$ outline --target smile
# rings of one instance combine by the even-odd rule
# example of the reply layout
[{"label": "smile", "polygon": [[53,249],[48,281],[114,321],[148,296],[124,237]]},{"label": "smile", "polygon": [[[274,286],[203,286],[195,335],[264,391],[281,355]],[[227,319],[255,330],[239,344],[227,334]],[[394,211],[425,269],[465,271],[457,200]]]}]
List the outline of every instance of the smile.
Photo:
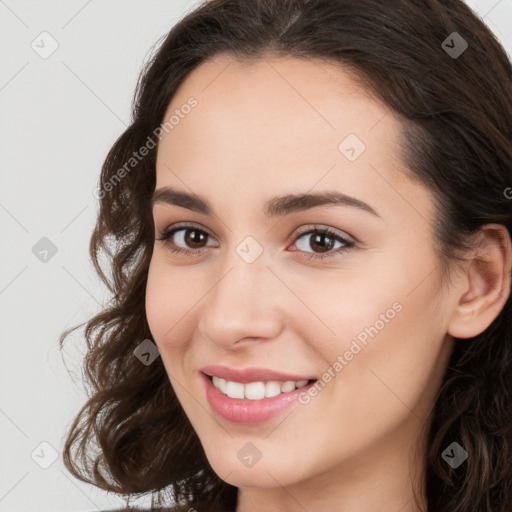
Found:
[{"label": "smile", "polygon": [[310,381],[306,380],[281,382],[277,381],[242,383],[230,381],[213,375],[212,380],[213,384],[220,392],[229,397],[235,399],[261,400],[267,398],[271,398],[306,386]]},{"label": "smile", "polygon": [[310,380],[303,379],[298,381],[259,381],[242,383],[228,380],[215,376],[209,376],[199,371],[200,378],[203,382],[207,401],[213,413],[218,417],[231,423],[246,424],[257,424],[271,419],[283,412],[297,402],[300,394],[306,391],[315,384],[316,379]]}]

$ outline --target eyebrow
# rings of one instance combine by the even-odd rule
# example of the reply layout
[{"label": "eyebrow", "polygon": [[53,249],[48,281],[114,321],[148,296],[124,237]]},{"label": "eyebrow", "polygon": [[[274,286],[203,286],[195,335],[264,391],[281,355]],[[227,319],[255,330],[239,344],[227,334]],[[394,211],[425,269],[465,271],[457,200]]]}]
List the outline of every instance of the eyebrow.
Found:
[{"label": "eyebrow", "polygon": [[[289,194],[275,197],[269,200],[265,205],[264,212],[265,216],[270,218],[284,216],[296,212],[305,211],[318,206],[339,205],[357,208],[380,218],[380,215],[368,204],[358,199],[346,195],[337,191],[321,191],[323,192],[310,193]],[[162,203],[174,205],[199,213],[209,216],[214,215],[214,210],[211,204],[207,200],[196,194],[178,190],[167,186],[155,190],[151,199],[151,205],[152,209],[157,203]]]}]

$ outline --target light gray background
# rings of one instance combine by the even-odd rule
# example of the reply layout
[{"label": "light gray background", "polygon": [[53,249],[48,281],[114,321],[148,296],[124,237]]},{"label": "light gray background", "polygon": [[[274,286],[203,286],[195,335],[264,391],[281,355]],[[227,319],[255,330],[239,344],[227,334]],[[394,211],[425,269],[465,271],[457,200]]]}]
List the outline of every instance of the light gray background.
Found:
[{"label": "light gray background", "polygon": [[[87,512],[119,507],[124,501],[80,482],[67,473],[60,458],[65,432],[86,396],[80,382],[83,349],[78,330],[69,339],[65,355],[66,368],[58,348],[58,338],[63,330],[85,320],[99,310],[106,292],[93,270],[88,254],[88,244],[97,211],[97,201],[93,194],[107,150],[130,122],[130,105],[139,70],[152,47],[180,17],[201,2],[190,0],[90,0],[46,1],[0,0],[0,223],[1,228],[0,303],[1,312],[0,409],[0,512]],[[512,0],[473,0],[468,2],[497,35],[512,56]],[[48,237],[57,248],[57,253],[45,263],[36,258],[31,249],[42,237]],[[58,44],[57,50],[45,60],[30,47],[34,39],[40,51],[51,49],[52,40],[40,34],[45,30]],[[52,449],[42,442],[49,443],[57,453],[58,459],[45,470],[39,465],[51,462]]]}]

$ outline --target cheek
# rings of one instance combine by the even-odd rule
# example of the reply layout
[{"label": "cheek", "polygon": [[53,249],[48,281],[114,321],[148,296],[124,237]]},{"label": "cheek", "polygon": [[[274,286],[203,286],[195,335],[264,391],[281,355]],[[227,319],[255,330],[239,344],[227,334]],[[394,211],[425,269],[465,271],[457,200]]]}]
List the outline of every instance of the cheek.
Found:
[{"label": "cheek", "polygon": [[337,395],[345,411],[350,408],[355,425],[367,421],[369,417],[377,417],[376,423],[383,429],[396,425],[411,414],[425,419],[446,367],[449,348],[444,341],[443,321],[440,306],[433,308],[432,303],[436,301],[435,282],[425,283],[412,294],[409,286],[391,290],[377,301],[378,308],[361,306],[361,310],[355,315],[357,326],[350,325],[348,321],[339,324],[339,330],[346,333],[337,347],[331,346],[331,361],[338,355],[342,355],[342,361],[337,367],[340,378],[336,379]]},{"label": "cheek", "polygon": [[379,332],[387,329],[389,323],[394,322],[401,308],[400,303],[404,300],[407,278],[399,274],[404,270],[394,269],[392,265],[401,266],[393,257],[388,265],[382,260],[378,265],[373,261],[359,261],[347,259],[343,269],[330,269],[326,271],[318,271],[310,277],[302,275],[292,276],[287,282],[296,295],[307,305],[307,310],[302,304],[298,305],[302,314],[295,313],[294,323],[302,326],[301,332],[305,330],[304,339],[313,339],[310,332],[315,331],[314,341],[316,349],[331,360],[351,347],[352,340],[357,339],[362,343],[370,337],[366,329],[376,324]]},{"label": "cheek", "polygon": [[198,290],[196,286],[191,286],[190,278],[179,268],[170,268],[156,258],[151,261],[149,269],[146,290],[145,307],[148,324],[156,344],[162,352],[180,349],[180,344],[184,344],[189,337],[190,332],[190,321],[193,305],[198,301]]},{"label": "cheek", "polygon": [[344,376],[335,381],[347,391],[360,393],[362,387],[368,391],[368,397],[388,395],[389,400],[397,400],[388,386],[408,403],[417,402],[423,391],[437,379],[442,369],[440,362],[445,355],[443,342],[445,336],[444,313],[445,298],[439,293],[440,281],[436,273],[428,274],[435,266],[434,262],[424,256],[423,262],[409,258],[403,252],[379,257],[379,264],[364,266],[368,271],[362,272],[361,267],[326,273],[315,281],[315,294],[298,280],[294,289],[307,298],[307,304],[321,321],[315,322],[315,331],[322,334],[315,335],[315,349],[331,368],[331,372]]}]

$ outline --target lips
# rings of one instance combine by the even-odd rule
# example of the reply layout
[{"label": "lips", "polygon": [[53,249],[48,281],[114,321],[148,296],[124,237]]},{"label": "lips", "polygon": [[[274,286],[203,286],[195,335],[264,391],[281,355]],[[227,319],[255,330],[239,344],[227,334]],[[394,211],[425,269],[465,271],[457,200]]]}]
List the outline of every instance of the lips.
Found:
[{"label": "lips", "polygon": [[280,381],[284,382],[288,381],[317,380],[317,378],[311,375],[291,374],[281,372],[262,368],[235,368],[218,365],[209,365],[200,369],[201,372],[210,377],[215,376],[226,380],[244,384],[262,381]]},{"label": "lips", "polygon": [[[235,368],[219,365],[211,365],[201,368],[200,375],[203,382],[207,400],[212,410],[218,417],[233,423],[255,424],[267,421],[280,414],[297,402],[299,394],[306,392],[317,381],[316,377],[307,374],[287,373],[261,368]],[[265,387],[274,387],[273,391],[269,389],[262,395],[261,388],[265,382]],[[247,393],[250,386],[259,388]],[[281,390],[278,389],[281,383]],[[233,391],[233,387],[237,389]]]},{"label": "lips", "polygon": [[232,423],[243,424],[255,426],[283,414],[289,408],[298,404],[299,394],[306,393],[315,383],[310,383],[304,387],[295,389],[289,392],[283,393],[273,397],[255,400],[232,398],[223,393],[213,385],[212,379],[200,371],[200,380],[203,382],[206,399],[212,412],[220,419],[228,421]]}]

